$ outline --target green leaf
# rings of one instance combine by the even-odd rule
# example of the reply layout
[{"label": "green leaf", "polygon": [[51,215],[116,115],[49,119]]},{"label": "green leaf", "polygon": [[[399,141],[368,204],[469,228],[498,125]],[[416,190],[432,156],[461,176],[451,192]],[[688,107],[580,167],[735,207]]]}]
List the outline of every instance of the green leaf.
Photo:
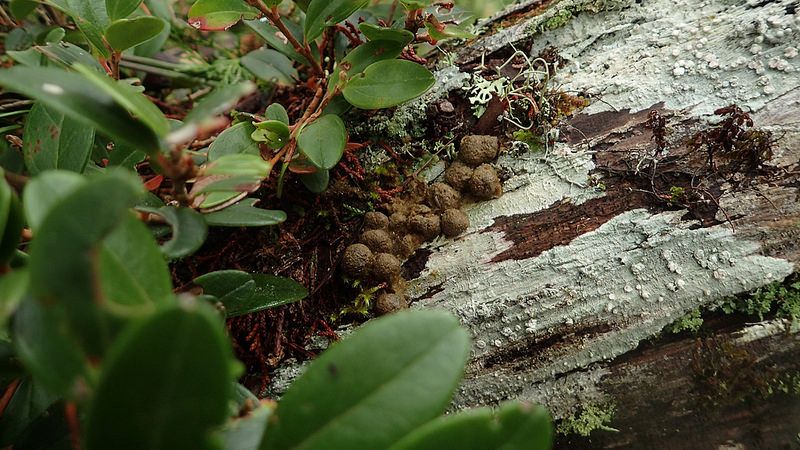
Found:
[{"label": "green leaf", "polygon": [[319,168],[327,170],[331,169],[337,165],[343,154],[347,140],[346,131],[343,121],[337,116],[333,115],[324,115],[303,129],[298,136],[297,141],[298,147],[302,153],[308,157],[309,161]]},{"label": "green leaf", "polygon": [[46,172],[32,179],[23,192],[23,201],[25,217],[29,226],[34,233],[38,233],[39,227],[52,206],[81,186],[86,182],[86,178],[73,172],[55,170]]},{"label": "green leaf", "polygon": [[361,109],[381,109],[396,106],[413,99],[427,92],[435,84],[435,79],[432,73],[422,65],[406,60],[386,60],[372,64],[359,76],[351,78],[343,89],[343,93],[348,102]]},{"label": "green leaf", "polygon": [[184,119],[184,126],[188,126],[201,123],[213,117],[226,112],[233,108],[243,96],[247,95],[255,91],[256,87],[252,82],[244,82],[236,84],[228,85],[216,89],[212,92],[202,97]]},{"label": "green leaf", "polygon": [[300,179],[306,188],[313,193],[319,194],[325,191],[329,184],[330,175],[328,170],[319,169],[315,172],[310,174],[304,174],[300,175]]},{"label": "green leaf", "polygon": [[208,160],[211,162],[215,161],[226,155],[239,154],[247,154],[256,156],[260,155],[260,150],[258,144],[251,137],[252,133],[256,130],[255,126],[250,122],[241,122],[221,132],[210,146],[208,152]]},{"label": "green leaf", "polygon": [[501,405],[496,412],[490,408],[482,408],[441,417],[426,424],[405,437],[390,449],[393,450],[436,450],[448,448],[466,450],[500,449],[509,450],[549,450],[552,444],[553,432],[549,415],[544,408],[517,402],[509,402]]},{"label": "green leaf", "polygon": [[97,282],[95,270],[99,261],[99,243],[129,215],[129,208],[135,204],[143,190],[139,178],[124,169],[107,170],[103,176],[91,179],[55,203],[46,214],[30,247],[30,265],[31,294],[40,301],[50,304],[58,303],[64,306],[68,319],[69,328],[80,337],[87,350],[95,354],[100,352],[108,337],[98,304],[103,300],[97,297]]},{"label": "green leaf", "polygon": [[267,427],[267,422],[272,412],[271,408],[261,406],[254,410],[244,417],[234,419],[227,423],[221,431],[223,443],[224,450],[257,450]]},{"label": "green leaf", "polygon": [[82,173],[90,157],[95,134],[94,128],[88,127],[84,124],[76,121],[53,109],[38,102],[33,106],[27,118],[23,138],[23,152],[28,170],[33,176],[45,170],[62,169]]},{"label": "green leaf", "polygon": [[158,36],[166,26],[164,21],[157,17],[145,16],[142,16],[131,19],[120,19],[115,21],[106,29],[105,36],[108,42],[115,51],[121,52],[146,42]]},{"label": "green leaf", "polygon": [[192,6],[189,11],[189,24],[200,30],[207,31],[217,31],[226,30],[243,19],[255,19],[259,14],[258,10],[248,5],[242,0],[197,0]]},{"label": "green leaf", "polygon": [[271,163],[256,155],[239,153],[235,154],[226,155],[216,159],[204,169],[204,175],[215,175],[235,177],[239,177],[266,178],[272,169]]},{"label": "green leaf", "polygon": [[172,295],[172,286],[168,266],[154,238],[146,226],[134,214],[128,214],[122,223],[102,243],[99,269],[100,275],[99,280],[102,293],[109,305],[116,306],[115,312],[151,312],[154,305],[164,304]]},{"label": "green leaf", "polygon": [[273,149],[280,149],[288,143],[291,133],[286,123],[280,120],[268,120],[263,122],[255,123],[256,129],[252,134],[251,137],[254,141],[263,142]]},{"label": "green leaf", "polygon": [[241,202],[217,212],[208,213],[205,216],[207,223],[211,226],[236,227],[260,227],[264,226],[277,225],[284,222],[287,218],[286,213],[282,211],[274,210],[264,210],[253,206],[258,200],[249,199]]},{"label": "green leaf", "polygon": [[191,255],[201,247],[205,241],[208,234],[208,228],[204,218],[201,214],[190,208],[178,208],[169,206],[158,208],[138,208],[142,211],[148,212],[162,217],[172,228],[172,238],[161,246],[161,250],[166,257],[170,259],[176,259]]},{"label": "green leaf", "polygon": [[[29,279],[27,270],[21,269],[7,274],[0,277],[0,341],[9,339],[8,330],[8,322],[25,296],[29,287]],[[1,427],[2,421],[0,422]]]},{"label": "green leaf", "polygon": [[[113,138],[150,152],[155,151],[159,146],[158,134],[149,125],[146,117],[139,117],[139,121],[133,119],[116,97],[82,75],[52,68],[15,67],[7,70],[0,70],[0,85],[39,101],[79,122],[94,128]],[[115,86],[114,82],[108,78],[109,86]],[[155,107],[142,96],[142,100]]]},{"label": "green leaf", "polygon": [[280,306],[302,300],[308,295],[307,289],[302,285],[291,279],[267,274],[249,274],[245,272],[232,270],[226,270],[209,273],[195,279],[194,283],[203,287],[203,294],[215,296],[225,307],[227,317],[233,317]]},{"label": "green leaf", "polygon": [[23,211],[18,198],[16,194],[6,181],[4,175],[4,171],[0,168],[0,267],[4,266],[13,256],[21,239],[21,234],[23,226]]},{"label": "green leaf", "polygon": [[294,84],[298,78],[297,70],[293,66],[291,60],[280,52],[270,49],[262,48],[251,52],[241,58],[241,64],[257,77],[265,82],[289,86]]},{"label": "green leaf", "polygon": [[137,10],[142,1],[143,0],[105,0],[105,4],[108,15],[111,20],[115,20],[122,19],[127,17]]},{"label": "green leaf", "polygon": [[377,40],[368,42],[357,47],[345,56],[338,64],[331,77],[328,89],[331,93],[340,83],[342,72],[344,72],[345,77],[343,82],[363,72],[368,67],[375,62],[390,59],[394,59],[400,55],[404,46],[400,42],[389,40]]},{"label": "green leaf", "polygon": [[468,357],[469,339],[466,331],[460,327],[456,318],[446,313],[430,311],[406,311],[370,322],[317,358],[286,392],[269,422],[269,430],[260,448],[273,450],[294,449],[367,449],[388,448],[410,432],[441,414],[447,406],[461,376]]},{"label": "green leaf", "polygon": [[306,11],[306,17],[304,33],[306,41],[309,42],[314,40],[321,35],[326,27],[334,25],[346,19],[352,14],[369,3],[369,0],[311,0]]},{"label": "green leaf", "polygon": [[383,27],[365,22],[359,24],[359,29],[370,41],[387,40],[395,41],[399,43],[404,47],[414,40],[414,34],[407,30],[387,27]]},{"label": "green leaf", "polygon": [[192,303],[180,309],[176,308],[163,311],[128,329],[120,336],[104,362],[104,368],[95,397],[88,412],[86,424],[85,443],[87,450],[134,450],[217,449],[211,432],[225,421],[233,385],[233,356],[221,322],[209,308],[204,308],[202,304]]},{"label": "green leaf", "polygon": [[239,302],[244,301],[252,296],[255,289],[255,282],[250,274],[242,271],[232,270],[222,270],[208,273],[194,279],[193,282],[203,288],[203,293],[207,295],[212,295],[222,302]]},{"label": "green leaf", "polygon": [[233,177],[209,177],[209,179],[214,178],[218,180],[205,183],[200,187],[193,188],[192,193],[194,195],[212,193],[237,193],[244,192],[251,193],[256,191],[260,188],[263,177],[241,176],[235,176]]},{"label": "green leaf", "polygon": [[[276,27],[267,21],[255,20],[249,20],[244,22],[248,26],[269,44],[273,48],[291,59],[304,65],[309,65],[308,60],[302,55],[287,41],[283,39],[281,31]],[[289,30],[296,37],[302,35],[299,29],[296,34],[293,29],[295,28],[294,23],[286,20],[285,24]]]},{"label": "green leaf", "polygon": [[49,393],[39,384],[27,378],[20,383],[3,412],[3,419],[0,423],[0,446],[5,447],[11,446],[22,433],[57,400],[57,397]]},{"label": "green leaf", "polygon": [[277,120],[282,122],[288,126],[290,122],[288,114],[285,108],[281,104],[277,103],[274,103],[269,105],[266,109],[265,113],[265,117],[269,120]]},{"label": "green leaf", "polygon": [[39,3],[35,1],[29,0],[10,0],[9,8],[13,16],[19,20],[23,20],[35,10]]}]

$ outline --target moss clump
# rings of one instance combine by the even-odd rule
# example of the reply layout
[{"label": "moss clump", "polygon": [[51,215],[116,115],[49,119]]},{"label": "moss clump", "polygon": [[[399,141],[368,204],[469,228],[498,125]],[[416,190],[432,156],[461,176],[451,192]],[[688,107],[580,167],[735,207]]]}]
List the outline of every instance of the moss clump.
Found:
[{"label": "moss clump", "polygon": [[759,288],[751,294],[743,298],[735,297],[724,299],[717,307],[726,314],[739,313],[758,316],[760,321],[768,313],[775,311],[776,317],[790,319],[794,321],[800,318],[800,280],[792,283],[782,283],[778,282]]},{"label": "moss clump", "polygon": [[695,333],[700,329],[703,323],[703,319],[699,308],[683,316],[667,328],[672,332],[676,334],[684,331],[688,331]]},{"label": "moss clump", "polygon": [[618,432],[619,430],[607,426],[612,420],[616,410],[616,406],[612,403],[604,404],[589,404],[585,406],[578,412],[560,421],[555,431],[562,435],[576,434],[581,436],[588,437],[594,430],[601,430]]},{"label": "moss clump", "polygon": [[555,15],[544,22],[539,26],[539,31],[542,32],[551,30],[565,26],[574,16],[570,10],[566,9],[562,9],[555,13]]}]

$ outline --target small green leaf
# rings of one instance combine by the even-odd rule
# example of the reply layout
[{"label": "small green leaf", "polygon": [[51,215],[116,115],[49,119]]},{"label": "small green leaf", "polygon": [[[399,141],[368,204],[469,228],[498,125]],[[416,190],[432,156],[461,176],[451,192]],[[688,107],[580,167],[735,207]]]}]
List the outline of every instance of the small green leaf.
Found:
[{"label": "small green leaf", "polygon": [[319,169],[315,172],[310,174],[304,174],[300,175],[300,179],[306,188],[313,193],[319,194],[325,191],[329,184],[330,175],[328,170]]},{"label": "small green leaf", "polygon": [[370,41],[389,40],[399,42],[404,47],[414,40],[414,34],[407,30],[403,29],[384,27],[379,26],[365,22],[359,24],[359,29]]},{"label": "small green leaf", "polygon": [[283,121],[277,120],[268,120],[260,123],[254,123],[256,130],[252,133],[251,137],[254,141],[263,142],[273,149],[279,149],[286,145],[290,137],[291,132],[288,127]]},{"label": "small green leaf", "polygon": [[256,156],[260,155],[260,150],[257,142],[253,141],[251,137],[252,133],[256,130],[255,126],[250,122],[241,122],[221,132],[210,146],[208,152],[208,159],[211,163],[224,156],[234,154],[247,154]]},{"label": "small green leaf", "polygon": [[194,279],[193,282],[204,289],[202,293],[216,297],[219,301],[226,302],[236,302],[243,301],[252,296],[255,288],[255,283],[251,275],[243,271],[231,270],[222,270],[208,273]]},{"label": "small green leaf", "polygon": [[162,217],[172,228],[172,238],[161,246],[161,250],[166,257],[170,259],[176,259],[191,255],[201,247],[205,241],[208,233],[208,228],[204,218],[201,214],[190,208],[178,208],[169,206],[158,208],[138,208],[142,211],[148,212]]},{"label": "small green leaf", "polygon": [[343,121],[337,116],[333,115],[324,115],[303,129],[298,136],[297,141],[298,147],[302,153],[308,157],[309,161],[319,168],[327,170],[331,169],[337,165],[343,154],[347,140],[346,131]]},{"label": "small green leaf", "polygon": [[260,209],[253,206],[257,200],[246,200],[217,212],[209,213],[205,215],[207,223],[211,226],[236,227],[260,227],[264,226],[277,225],[284,222],[287,218],[286,213],[282,211]]},{"label": "small green leaf", "polygon": [[[59,111],[74,120],[95,128],[111,137],[147,151],[152,152],[159,148],[159,139],[157,131],[163,131],[160,126],[155,130],[149,126],[148,120],[153,118],[148,116],[134,120],[117,97],[82,75],[52,68],[15,67],[7,70],[0,70],[0,84],[10,90],[21,93]],[[111,90],[116,90],[116,84],[107,77],[108,83],[103,83]],[[152,109],[156,107],[142,96],[142,101],[147,102]],[[156,111],[166,125],[166,120],[156,108]]]},{"label": "small green leaf", "polygon": [[[291,59],[304,65],[309,65],[308,60],[302,55],[287,41],[283,37],[283,33],[276,27],[267,21],[255,20],[248,20],[243,22],[248,26],[269,44],[273,48]],[[296,28],[294,22],[286,21],[285,24],[294,37],[302,36],[302,31]]]},{"label": "small green leaf", "polygon": [[85,439],[86,450],[106,450],[112,448],[119,450],[166,450],[185,449],[210,450],[218,448],[211,432],[225,421],[234,380],[232,370],[233,356],[221,321],[212,311],[201,304],[190,304],[183,307],[164,310],[126,330],[117,340],[103,364],[103,371],[96,394],[87,415]]},{"label": "small green leaf", "polygon": [[226,112],[233,108],[243,96],[247,95],[255,91],[256,85],[249,81],[241,83],[223,86],[202,97],[184,119],[184,126],[190,126],[193,124],[199,124],[213,117]]},{"label": "small green leaf", "polygon": [[415,311],[398,313],[367,324],[317,358],[286,392],[269,422],[269,429],[261,446],[264,450],[303,449],[369,449],[388,448],[410,432],[441,414],[446,407],[462,375],[469,351],[469,337],[456,318],[446,313],[430,311]]},{"label": "small green leaf", "polygon": [[420,96],[429,90],[435,82],[433,74],[422,65],[406,60],[386,60],[372,64],[359,76],[351,78],[343,89],[343,93],[348,102],[361,109],[382,109],[396,106]]},{"label": "small green leaf", "polygon": [[162,32],[166,25],[162,19],[156,17],[146,16],[141,16],[131,19],[119,19],[112,23],[106,30],[105,35],[108,42],[115,51],[121,52],[146,42],[156,37]]},{"label": "small green leaf", "polygon": [[137,10],[142,1],[143,0],[105,0],[106,9],[109,17],[112,21],[125,18]]},{"label": "small green leaf", "polygon": [[307,8],[304,34],[306,41],[310,42],[321,36],[325,28],[336,24],[346,19],[352,14],[369,3],[369,0],[311,0]]},{"label": "small green leaf", "polygon": [[408,435],[390,449],[393,450],[436,450],[448,448],[466,450],[500,449],[507,450],[549,450],[552,444],[553,430],[548,412],[544,408],[517,402],[508,402],[498,407],[497,411],[487,408],[466,411],[456,414],[441,417],[426,424]]},{"label": "small green leaf", "polygon": [[268,419],[272,412],[271,408],[262,406],[257,408],[244,417],[234,419],[227,423],[221,431],[223,443],[224,450],[257,450],[267,428]]},{"label": "small green leaf", "polygon": [[290,122],[288,114],[285,108],[281,104],[277,103],[274,103],[269,105],[266,109],[265,113],[265,117],[270,120],[276,120],[282,122],[288,126]]},{"label": "small green leaf", "polygon": [[345,77],[342,83],[361,73],[368,67],[375,62],[389,59],[394,59],[400,55],[404,46],[400,42],[389,40],[377,40],[368,42],[357,47],[345,56],[338,64],[336,70],[332,73],[328,89],[331,93],[340,83],[342,72],[344,72]]},{"label": "small green leaf", "polygon": [[10,0],[9,8],[13,16],[19,20],[23,20],[34,11],[39,4],[37,1],[29,0]]},{"label": "small green leaf", "polygon": [[[0,277],[0,341],[9,339],[8,328],[8,322],[25,296],[29,287],[29,277],[26,269],[21,269],[12,272]],[[0,428],[2,425],[2,421],[0,421]]]},{"label": "small green leaf", "polygon": [[53,205],[71,193],[86,182],[86,178],[73,172],[55,170],[45,172],[30,181],[23,193],[23,201],[25,216],[28,224],[33,232],[37,233],[40,225]]},{"label": "small green leaf", "polygon": [[0,168],[0,267],[4,266],[13,256],[20,241],[22,229],[24,224],[22,207],[16,194],[6,181],[4,175],[4,171]]},{"label": "small green leaf", "polygon": [[244,56],[241,60],[242,65],[260,79],[266,82],[270,83],[286,85],[293,85],[299,77],[297,71],[293,66],[291,60],[280,52],[274,50],[263,48],[251,52]]},{"label": "small green leaf", "polygon": [[226,30],[243,19],[255,19],[259,14],[258,10],[246,4],[244,0],[197,0],[192,6],[189,11],[189,22],[191,26],[200,30],[207,31],[217,31]]},{"label": "small green leaf", "polygon": [[79,173],[83,172],[90,157],[96,130],[38,102],[33,107],[27,117],[23,137],[23,152],[28,170],[33,176],[46,170],[61,169]]},{"label": "small green leaf", "polygon": [[299,301],[306,297],[308,293],[304,286],[290,279],[267,274],[249,274],[245,272],[230,270],[208,273],[195,279],[194,283],[203,287],[203,294],[215,296],[225,307],[227,317],[234,317]]},{"label": "small green leaf", "polygon": [[255,155],[239,153],[222,156],[206,167],[204,171],[204,175],[215,175],[235,177],[239,177],[266,178],[272,169],[272,165],[259,156]]}]

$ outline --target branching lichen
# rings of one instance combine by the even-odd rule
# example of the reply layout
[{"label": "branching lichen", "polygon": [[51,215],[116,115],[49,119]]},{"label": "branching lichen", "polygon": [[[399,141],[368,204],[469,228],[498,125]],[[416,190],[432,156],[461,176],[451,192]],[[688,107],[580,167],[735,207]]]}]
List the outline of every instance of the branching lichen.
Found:
[{"label": "branching lichen", "polygon": [[576,434],[582,436],[589,436],[593,431],[600,430],[619,432],[619,430],[607,426],[612,420],[616,410],[616,406],[612,403],[606,403],[604,404],[590,404],[586,405],[578,412],[561,420],[556,429],[556,432],[562,435]]}]

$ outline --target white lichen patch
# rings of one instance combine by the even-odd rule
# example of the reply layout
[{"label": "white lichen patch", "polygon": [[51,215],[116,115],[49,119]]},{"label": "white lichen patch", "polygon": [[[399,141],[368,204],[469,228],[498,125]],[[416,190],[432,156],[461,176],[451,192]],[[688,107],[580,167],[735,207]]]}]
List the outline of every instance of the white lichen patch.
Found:
[{"label": "white lichen patch", "polygon": [[[461,242],[451,250],[443,247],[429,259],[428,266],[436,268],[440,292],[418,303],[417,307],[445,308],[455,313],[471,331],[476,343],[473,353],[472,375],[465,380],[461,393],[464,404],[488,403],[520,395],[531,385],[620,355],[636,347],[640,341],[656,334],[667,325],[688,312],[722,297],[753,289],[769,282],[783,279],[793,271],[793,264],[783,260],[759,256],[759,244],[737,239],[727,226],[691,229],[694,223],[680,220],[684,212],[667,212],[654,215],[644,210],[634,210],[617,216],[593,232],[580,236],[567,245],[554,248],[534,258],[520,261],[487,262],[495,255],[486,251],[502,241],[502,237],[487,233],[473,236],[473,242]],[[489,358],[503,360],[503,353],[552,336],[560,336],[554,348],[542,348],[531,354],[518,355],[508,363],[514,366],[513,370],[500,363],[488,371],[481,366]],[[472,254],[471,245],[480,249],[480,257]],[[425,274],[418,283],[425,284]]]},{"label": "white lichen patch", "polygon": [[797,43],[800,39],[800,15],[786,13],[793,0],[752,3],[717,0],[650,0],[624,9],[577,16],[563,27],[536,37],[532,54],[552,44],[572,63],[557,76],[567,90],[594,93],[604,100],[589,107],[585,112],[592,113],[616,107],[639,110],[663,101],[670,110],[688,109],[697,114],[706,114],[735,102],[756,111],[769,100],[800,87],[800,60],[797,56]]}]

